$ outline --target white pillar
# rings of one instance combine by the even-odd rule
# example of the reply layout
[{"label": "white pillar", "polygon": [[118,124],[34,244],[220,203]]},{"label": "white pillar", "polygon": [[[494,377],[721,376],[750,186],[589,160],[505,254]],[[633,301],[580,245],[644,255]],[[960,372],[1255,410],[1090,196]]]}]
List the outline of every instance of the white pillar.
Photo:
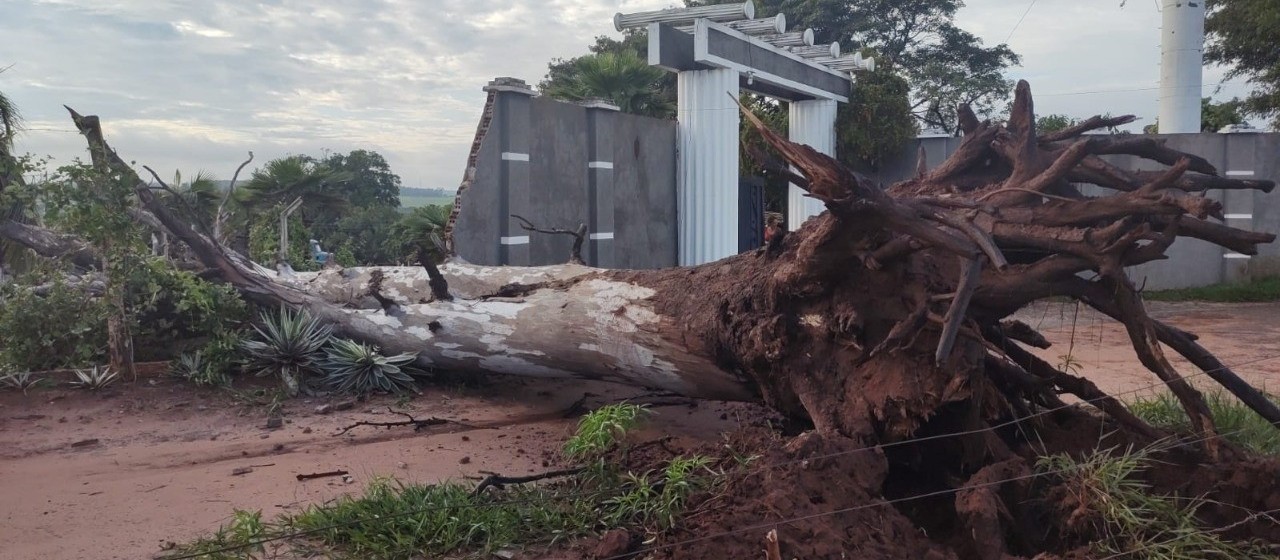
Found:
[{"label": "white pillar", "polygon": [[[837,111],[837,102],[833,100],[792,101],[789,107],[789,136],[791,141],[807,145],[824,154],[834,157],[836,144],[835,126]],[[824,209],[822,203],[812,198],[804,196],[805,191],[792,184],[788,190],[788,225],[790,230],[795,231],[807,219],[821,213]]]},{"label": "white pillar", "polygon": [[678,229],[679,265],[684,266],[703,264],[733,255],[738,252],[738,230],[739,110],[735,102],[739,95],[739,76],[736,70],[716,69],[679,72],[678,77],[679,168],[678,173]]},{"label": "white pillar", "polygon": [[1204,1],[1162,0],[1162,48],[1159,117],[1158,125],[1160,133],[1197,133],[1201,129],[1202,68],[1205,10]]}]

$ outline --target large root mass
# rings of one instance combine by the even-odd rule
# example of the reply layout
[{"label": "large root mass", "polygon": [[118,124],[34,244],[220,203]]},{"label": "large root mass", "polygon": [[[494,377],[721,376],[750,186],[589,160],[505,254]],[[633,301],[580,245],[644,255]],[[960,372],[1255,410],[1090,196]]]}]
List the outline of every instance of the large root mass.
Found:
[{"label": "large root mass", "polygon": [[[698,267],[648,271],[605,271],[577,266],[514,270],[425,263],[419,274],[389,269],[332,272],[303,283],[279,279],[220,245],[165,207],[139,180],[138,194],[151,213],[207,267],[257,301],[305,308],[335,324],[338,332],[397,351],[418,351],[424,366],[511,374],[603,378],[704,397],[760,400],[786,414],[812,422],[813,430],[736,480],[714,516],[695,515],[690,527],[710,533],[800,517],[809,520],[779,531],[785,557],[1004,558],[1071,551],[1082,537],[1054,529],[1065,517],[1044,504],[1045,481],[1025,478],[1036,455],[1056,451],[1077,453],[1102,445],[1096,434],[1109,433],[1113,444],[1145,445],[1166,437],[1088,381],[1044,362],[1026,348],[1048,344],[1036,331],[1007,317],[1030,303],[1050,296],[1074,298],[1124,323],[1140,361],[1171,389],[1192,421],[1196,438],[1165,454],[1170,468],[1161,490],[1206,491],[1240,507],[1221,514],[1226,523],[1246,519],[1248,508],[1264,508],[1275,481],[1256,475],[1272,467],[1240,466],[1241,454],[1222,440],[1202,395],[1171,364],[1163,348],[1176,351],[1270,422],[1280,425],[1280,409],[1198,344],[1195,336],[1152,319],[1124,268],[1158,259],[1178,237],[1195,237],[1247,255],[1275,237],[1224,226],[1219,203],[1203,196],[1205,189],[1272,189],[1273,183],[1222,178],[1204,159],[1170,149],[1157,139],[1138,136],[1086,136],[1085,132],[1133,120],[1095,118],[1061,132],[1037,134],[1029,86],[1022,82],[1008,124],[981,122],[962,108],[963,145],[939,167],[884,190],[811,148],[789,142],[746,113],[778,155],[777,169],[826,205],[827,211],[763,249]],[[684,558],[758,554],[761,531],[661,551]],[[74,115],[96,159],[120,173],[132,173],[107,147],[95,118]],[[1125,153],[1167,165],[1165,171],[1136,173],[1119,169],[1100,156]],[[1096,184],[1112,192],[1096,199],[1081,195],[1077,184]],[[1088,401],[1093,407],[1067,407],[1064,394]],[[353,305],[359,294],[377,299],[374,306]],[[1250,532],[1258,524],[1242,522],[1235,530]],[[1238,491],[1263,482],[1256,495]]]}]

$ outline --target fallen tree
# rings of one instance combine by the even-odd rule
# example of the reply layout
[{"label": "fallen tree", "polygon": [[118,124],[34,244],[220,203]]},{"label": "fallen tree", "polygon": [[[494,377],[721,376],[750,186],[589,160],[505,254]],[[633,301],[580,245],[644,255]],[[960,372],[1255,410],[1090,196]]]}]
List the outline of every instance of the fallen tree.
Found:
[{"label": "fallen tree", "polygon": [[[1023,432],[998,433],[991,427],[1063,405],[1063,393],[1090,401],[1137,441],[1163,437],[1087,380],[1054,368],[1023,347],[1046,344],[1030,326],[1006,320],[1015,311],[1048,296],[1070,296],[1124,323],[1141,362],[1169,386],[1191,418],[1207,457],[1221,457],[1225,452],[1203,397],[1164,356],[1162,343],[1178,352],[1272,423],[1280,426],[1280,409],[1195,342],[1195,337],[1151,318],[1124,268],[1166,257],[1165,250],[1179,237],[1194,237],[1249,255],[1275,236],[1223,226],[1220,204],[1197,193],[1210,188],[1272,190],[1272,182],[1225,179],[1204,159],[1170,149],[1155,138],[1082,135],[1132,118],[1092,119],[1068,130],[1038,136],[1029,85],[1022,82],[1008,124],[981,122],[962,107],[963,144],[939,167],[883,191],[831,158],[778,136],[744,112],[783,160],[772,166],[826,205],[827,211],[758,251],[695,267],[637,271],[601,270],[574,264],[532,268],[473,266],[455,258],[437,266],[336,270],[282,279],[220,244],[169,208],[107,145],[96,117],[72,113],[97,166],[136,180],[138,199],[174,237],[187,244],[202,264],[257,303],[305,309],[345,336],[377,344],[390,352],[417,352],[421,365],[453,371],[609,380],[705,398],[761,401],[789,415],[809,420],[822,437],[865,444],[900,441],[939,423],[966,435],[947,444],[952,489],[972,476],[977,486],[996,472],[1021,472]],[[1166,171],[1150,174],[1129,173],[1100,158],[1108,154],[1128,154],[1166,164]],[[958,508],[974,535],[999,535],[999,518],[989,511]],[[1115,192],[1100,198],[1084,197],[1074,184],[1096,184]],[[866,499],[880,499],[886,474],[866,480]]]}]

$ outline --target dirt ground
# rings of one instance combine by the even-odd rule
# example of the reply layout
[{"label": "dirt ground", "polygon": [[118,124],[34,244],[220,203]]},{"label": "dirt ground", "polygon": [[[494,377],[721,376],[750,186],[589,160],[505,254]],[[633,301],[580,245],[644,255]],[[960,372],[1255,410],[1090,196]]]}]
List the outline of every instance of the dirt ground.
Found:
[{"label": "dirt ground", "polygon": [[[342,399],[302,399],[285,404],[285,425],[275,430],[266,429],[266,406],[239,403],[225,392],[203,391],[164,378],[115,387],[100,394],[64,389],[42,389],[27,396],[8,390],[0,395],[0,559],[67,558],[135,559],[155,557],[169,541],[186,541],[212,530],[228,519],[234,509],[260,509],[268,516],[359,491],[375,476],[391,476],[411,483],[481,475],[481,471],[522,474],[544,470],[575,424],[563,413],[587,393],[587,408],[642,394],[633,389],[600,383],[529,381],[495,383],[480,389],[430,388],[409,403],[388,397],[357,403],[353,408],[320,414],[316,408]],[[1156,379],[1136,362],[1122,327],[1072,304],[1050,303],[1023,311],[1018,317],[1043,331],[1056,345],[1039,353],[1053,364],[1069,362],[1103,389],[1129,399],[1148,392]],[[1200,335],[1202,343],[1243,376],[1263,388],[1280,386],[1280,305],[1152,304],[1152,315]],[[651,433],[712,441],[754,419],[751,407],[726,403],[702,403],[696,407],[662,406],[648,429]],[[333,434],[356,421],[400,421],[388,408],[405,411],[417,418],[440,417],[453,422],[421,430],[358,428],[341,437]],[[296,475],[342,469],[351,472],[350,482],[335,477],[298,482]],[[1174,360],[1185,375],[1195,371],[1188,363]],[[233,470],[245,467],[253,471],[235,476]]]}]

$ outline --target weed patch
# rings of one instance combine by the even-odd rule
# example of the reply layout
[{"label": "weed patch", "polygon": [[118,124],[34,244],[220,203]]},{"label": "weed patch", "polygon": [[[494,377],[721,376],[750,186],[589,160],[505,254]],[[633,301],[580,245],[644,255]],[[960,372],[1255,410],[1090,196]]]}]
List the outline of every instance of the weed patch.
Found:
[{"label": "weed patch", "polygon": [[1201,287],[1143,292],[1143,298],[1149,301],[1169,301],[1173,302],[1190,301],[1217,302],[1261,302],[1280,301],[1280,277],[1272,277],[1241,283],[1218,284]]},{"label": "weed patch", "polygon": [[[1205,398],[1219,430],[1227,440],[1259,453],[1271,455],[1280,455],[1280,431],[1234,397],[1219,390],[1205,393]],[[1190,423],[1180,403],[1171,393],[1166,392],[1150,397],[1139,398],[1128,406],[1138,416],[1154,426],[1173,431],[1187,432],[1191,430]],[[1279,402],[1275,397],[1269,397]]]},{"label": "weed patch", "polygon": [[1140,477],[1154,460],[1150,455],[1159,448],[1123,451],[1100,451],[1078,458],[1063,454],[1040,458],[1036,467],[1043,473],[1054,473],[1061,478],[1070,497],[1063,506],[1070,508],[1066,529],[1094,535],[1093,549],[1103,558],[1130,558],[1142,560],[1194,560],[1210,558],[1253,559],[1274,558],[1271,552],[1261,545],[1233,542],[1222,538],[1213,530],[1201,526],[1195,512],[1206,502],[1198,498],[1184,498],[1156,494]]}]

